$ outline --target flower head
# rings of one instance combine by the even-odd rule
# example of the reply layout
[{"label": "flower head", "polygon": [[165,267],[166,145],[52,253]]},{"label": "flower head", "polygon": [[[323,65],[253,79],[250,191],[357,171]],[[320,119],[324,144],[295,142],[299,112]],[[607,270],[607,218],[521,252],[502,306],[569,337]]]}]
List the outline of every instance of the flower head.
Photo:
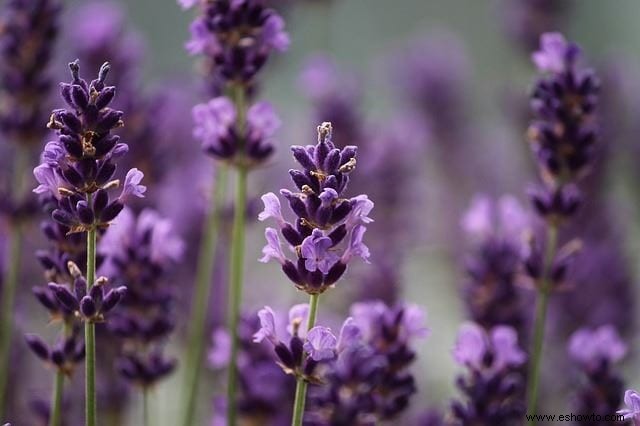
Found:
[{"label": "flower head", "polygon": [[568,349],[571,359],[580,364],[584,368],[588,370],[594,370],[600,368],[603,363],[614,364],[621,360],[626,354],[627,350],[627,346],[621,339],[616,330],[612,326],[607,325],[594,329],[580,329],[573,333],[569,340]]},{"label": "flower head", "polygon": [[635,426],[640,425],[640,393],[634,390],[629,390],[625,391],[624,398],[624,402],[627,408],[617,411],[617,414],[623,415],[625,420],[633,420]]},{"label": "flower head", "polygon": [[363,241],[365,225],[373,221],[369,216],[374,204],[364,194],[350,199],[344,198],[350,174],[356,167],[356,147],[348,146],[342,149],[336,148],[331,139],[331,123],[323,123],[318,129],[318,145],[292,146],[293,155],[303,170],[291,170],[290,174],[299,193],[284,189],[279,192],[287,199],[290,208],[297,217],[294,225],[288,222],[282,214],[280,202],[272,192],[262,197],[265,207],[259,217],[260,221],[271,218],[276,221],[284,238],[297,258],[296,262],[288,260],[280,248],[279,240],[270,229],[267,234],[267,245],[263,250],[264,256],[261,260],[277,259],[281,264],[285,273],[299,288],[311,293],[321,293],[331,286],[342,276],[353,257],[358,256],[366,261],[369,256],[369,250]]}]

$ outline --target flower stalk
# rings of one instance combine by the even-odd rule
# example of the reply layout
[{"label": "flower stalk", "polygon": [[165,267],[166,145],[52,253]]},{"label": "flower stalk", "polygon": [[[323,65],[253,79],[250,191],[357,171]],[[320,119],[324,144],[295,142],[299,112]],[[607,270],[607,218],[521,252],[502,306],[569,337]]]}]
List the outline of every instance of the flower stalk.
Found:
[{"label": "flower stalk", "polygon": [[193,423],[202,367],[205,340],[205,327],[215,258],[217,258],[217,245],[219,233],[221,208],[220,207],[224,202],[226,194],[228,169],[226,165],[220,164],[217,170],[217,175],[213,187],[213,193],[211,197],[209,209],[205,222],[204,235],[199,250],[195,289],[192,301],[192,311],[189,323],[190,327],[188,338],[186,361],[187,370],[184,390],[186,396],[183,405],[183,425],[188,426]]},{"label": "flower stalk", "polygon": [[231,360],[228,371],[227,390],[227,399],[228,403],[227,414],[228,425],[236,425],[236,408],[235,399],[237,383],[237,359],[239,347],[238,326],[242,296],[245,232],[247,178],[248,170],[240,166],[237,170],[236,193],[234,208],[234,221],[232,233],[229,288],[229,307],[228,324],[231,337]]},{"label": "flower stalk", "polygon": [[[96,346],[95,339],[95,323],[92,321],[85,321],[85,337],[86,357],[85,366],[86,370],[85,395],[85,422],[86,426],[96,426],[97,407],[95,383]],[[87,280],[89,291],[93,287],[95,280],[96,242],[96,230],[93,228],[87,232]],[[86,197],[91,204],[91,194]]]},{"label": "flower stalk", "polygon": [[[301,375],[296,378],[296,388],[293,411],[292,422],[292,426],[301,426],[302,424],[305,407],[307,389],[308,384],[304,377]],[[315,325],[320,294],[311,294],[310,297],[309,310],[309,314],[307,326],[307,330],[311,330]]]},{"label": "flower stalk", "polygon": [[[538,293],[538,297],[536,308],[533,339],[531,352],[531,356],[529,378],[527,385],[527,405],[529,413],[536,413],[539,380],[543,346],[545,326],[552,281],[550,275],[552,268],[552,264],[557,250],[558,240],[558,229],[556,225],[550,224],[547,231],[547,241],[542,275]],[[536,423],[533,419],[528,422],[529,426]]]}]

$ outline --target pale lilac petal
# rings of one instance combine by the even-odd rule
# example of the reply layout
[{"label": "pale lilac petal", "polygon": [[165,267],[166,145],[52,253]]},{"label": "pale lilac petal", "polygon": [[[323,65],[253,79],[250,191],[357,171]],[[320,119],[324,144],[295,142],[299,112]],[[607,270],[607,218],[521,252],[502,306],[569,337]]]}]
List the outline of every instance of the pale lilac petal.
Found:
[{"label": "pale lilac petal", "polygon": [[488,348],[488,344],[485,332],[481,327],[474,323],[466,322],[460,328],[457,337],[453,352],[454,360],[459,364],[480,370],[482,366],[483,359]]},{"label": "pale lilac petal", "polygon": [[262,342],[265,338],[275,345],[279,342],[278,341],[276,333],[275,316],[274,311],[268,306],[266,306],[258,312],[258,316],[260,321],[261,328],[255,333],[253,337],[253,341],[257,343]]},{"label": "pale lilac petal", "polygon": [[217,328],[213,333],[213,342],[211,350],[209,351],[208,358],[209,364],[214,368],[221,368],[227,366],[229,362],[231,350],[231,338],[228,332],[222,328]]},{"label": "pale lilac petal", "polygon": [[264,139],[268,138],[274,135],[277,130],[281,125],[281,121],[276,113],[274,107],[269,102],[261,101],[250,107],[247,113],[247,122],[252,131]]},{"label": "pale lilac petal", "polygon": [[494,226],[494,222],[492,204],[489,198],[485,195],[480,194],[475,196],[472,201],[471,205],[462,218],[461,225],[463,230],[469,238],[476,239],[482,239],[488,237],[493,232]]},{"label": "pale lilac petal", "polygon": [[265,228],[265,237],[268,243],[262,248],[263,257],[259,259],[260,262],[265,263],[269,262],[272,259],[276,259],[279,263],[283,264],[286,260],[286,256],[282,250],[280,238],[278,232],[273,228]]},{"label": "pale lilac petal", "polygon": [[308,331],[306,340],[304,344],[304,349],[314,361],[319,361],[333,359],[336,353],[336,346],[337,340],[329,328],[320,326],[317,326]]},{"label": "pale lilac petal", "polygon": [[365,262],[369,263],[368,260],[370,256],[370,252],[367,246],[363,242],[364,233],[366,232],[366,228],[362,225],[357,225],[351,232],[349,243],[342,257],[342,263],[348,263],[352,257],[357,256],[361,257]]},{"label": "pale lilac petal", "polygon": [[261,199],[264,205],[264,210],[258,215],[258,219],[261,221],[267,220],[269,218],[273,218],[280,226],[284,225],[285,221],[282,214],[281,208],[281,204],[279,199],[274,193],[270,192],[263,195]]},{"label": "pale lilac petal", "polygon": [[309,312],[309,305],[305,303],[306,304],[298,304],[293,306],[289,311],[289,321],[287,327],[287,331],[292,337],[294,333],[294,329],[297,329],[298,337],[303,338],[307,335],[307,324]]},{"label": "pale lilac petal", "polygon": [[355,346],[360,342],[362,338],[362,334],[354,319],[350,317],[346,319],[341,328],[336,347],[337,352],[341,352],[346,349],[351,348]]},{"label": "pale lilac petal", "polygon": [[140,198],[144,198],[144,194],[146,191],[146,186],[141,184],[144,175],[141,171],[136,168],[131,168],[127,173],[123,187],[122,193],[119,198],[121,202],[125,202],[129,197],[134,196]]},{"label": "pale lilac petal", "polygon": [[526,354],[522,351],[518,345],[517,333],[512,327],[506,326],[496,326],[491,331],[491,340],[495,357],[493,366],[498,372],[508,367],[516,367],[522,365],[526,359]]}]

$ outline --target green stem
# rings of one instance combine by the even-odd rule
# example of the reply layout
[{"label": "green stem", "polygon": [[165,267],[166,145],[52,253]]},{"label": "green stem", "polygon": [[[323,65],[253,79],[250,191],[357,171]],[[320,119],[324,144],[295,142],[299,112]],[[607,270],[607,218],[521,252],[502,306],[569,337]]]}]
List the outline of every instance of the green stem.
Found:
[{"label": "green stem", "polygon": [[[292,426],[301,426],[302,424],[305,407],[307,386],[308,386],[307,382],[302,375],[298,375],[296,382],[296,387],[293,412],[292,421]],[[319,294],[312,294],[310,297],[310,306],[307,327],[307,331],[314,327],[316,321],[319,298]]]},{"label": "green stem", "polygon": [[[95,386],[95,370],[96,356],[95,333],[95,324],[88,320],[85,324],[85,336],[86,358],[85,363],[86,371],[85,404],[86,426],[96,426],[96,416],[97,408]],[[94,285],[95,279],[96,239],[96,229],[91,229],[87,234],[87,267],[86,276],[89,289]],[[89,204],[91,201],[91,194],[88,197]]]},{"label": "green stem", "polygon": [[148,387],[145,386],[143,389],[143,425],[146,426],[150,426],[151,424],[150,419],[149,398],[149,391]]},{"label": "green stem", "polygon": [[[9,234],[9,257],[7,261],[7,268],[2,283],[2,305],[0,315],[0,418],[4,417],[4,412],[6,400],[6,389],[9,372],[10,351],[13,329],[13,315],[15,300],[15,294],[20,272],[22,246],[24,229],[23,224],[18,221],[11,223]],[[20,146],[16,148],[12,180],[13,197],[15,201],[20,201],[23,194],[26,180],[23,176],[29,161],[27,148]]]},{"label": "green stem", "polygon": [[242,295],[244,256],[245,232],[247,178],[248,170],[240,166],[237,170],[236,195],[234,209],[234,220],[232,233],[230,266],[229,295],[229,307],[228,324],[231,337],[231,353],[228,371],[227,392],[227,425],[236,425],[236,404],[237,358],[239,346],[238,335],[238,325]]},{"label": "green stem", "polygon": [[[547,237],[545,255],[541,280],[538,290],[539,294],[536,307],[536,313],[534,327],[534,333],[531,353],[530,366],[527,389],[527,411],[531,414],[535,414],[537,406],[537,401],[540,371],[542,356],[546,317],[548,308],[549,296],[551,292],[551,283],[550,275],[554,258],[556,253],[558,241],[558,230],[556,225],[550,224],[547,231]],[[535,420],[531,419],[528,423],[530,425],[535,425]]]},{"label": "green stem", "polygon": [[[54,386],[51,405],[51,415],[49,421],[49,426],[60,426],[62,415],[62,406],[64,383],[65,376],[63,371],[58,368],[54,378]],[[65,321],[63,328],[64,337],[67,338],[72,334],[72,323]]]},{"label": "green stem", "polygon": [[53,392],[52,401],[51,414],[49,422],[49,426],[59,426],[61,422],[61,409],[63,393],[64,381],[64,374],[62,370],[58,368],[56,371],[54,381],[54,388]]},{"label": "green stem", "polygon": [[220,222],[221,207],[226,197],[227,177],[228,171],[227,166],[221,164],[218,170],[216,180],[212,186],[213,192],[210,199],[210,204],[200,245],[196,277],[195,289],[192,300],[191,318],[188,323],[190,328],[188,334],[186,361],[186,370],[184,390],[185,398],[182,405],[183,409],[183,426],[189,426],[193,424],[196,410],[198,391],[202,369],[202,361],[206,339],[205,330],[214,264],[216,257],[217,246]]}]

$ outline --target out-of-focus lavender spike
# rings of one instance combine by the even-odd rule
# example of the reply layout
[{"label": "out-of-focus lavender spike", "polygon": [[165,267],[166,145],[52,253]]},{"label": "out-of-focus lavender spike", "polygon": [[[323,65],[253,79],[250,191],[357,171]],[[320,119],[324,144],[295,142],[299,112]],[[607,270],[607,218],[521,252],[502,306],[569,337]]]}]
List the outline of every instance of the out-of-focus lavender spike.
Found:
[{"label": "out-of-focus lavender spike", "polygon": [[451,415],[461,424],[480,424],[503,425],[518,424],[525,415],[524,393],[524,376],[520,369],[526,361],[525,352],[520,348],[515,330],[508,326],[498,326],[486,331],[477,324],[470,322],[461,326],[453,352],[454,360],[469,371],[457,378],[456,384],[465,398],[452,402]]},{"label": "out-of-focus lavender spike", "polygon": [[525,54],[529,54],[537,47],[540,36],[544,33],[551,31],[557,31],[563,29],[571,1],[539,0],[506,0],[500,2],[500,11],[505,32],[508,38],[519,46]]},{"label": "out-of-focus lavender spike", "polygon": [[[282,408],[292,406],[295,387],[295,381],[292,376],[283,373],[282,368],[276,364],[277,356],[268,340],[260,343],[254,343],[254,335],[260,327],[259,317],[255,314],[249,315],[243,315],[239,324],[240,352],[238,369],[240,386],[237,403],[240,419],[249,423],[253,421],[265,422],[271,425],[278,426],[291,425],[291,414],[289,410]],[[226,367],[229,361],[230,351],[230,337],[224,329],[220,328],[213,332],[213,345],[209,355],[209,362],[212,368],[217,369]],[[225,425],[224,409],[216,409],[216,417]],[[284,323],[284,315],[279,322]],[[285,330],[279,330],[283,335]]]},{"label": "out-of-focus lavender spike", "polygon": [[[166,358],[162,353],[162,348],[174,326],[173,310],[175,291],[170,285],[166,275],[172,266],[182,258],[184,243],[174,233],[171,222],[152,210],[144,210],[136,217],[132,211],[125,209],[121,214],[117,223],[107,231],[101,241],[99,251],[105,256],[105,261],[99,272],[127,286],[127,292],[122,298],[121,306],[112,316],[107,326],[108,330],[116,336],[122,339],[120,356],[115,364],[124,378],[146,387],[152,386],[172,371],[175,365],[175,360]],[[104,309],[110,301],[107,294],[102,305]],[[124,340],[138,343],[133,346],[124,344]]]},{"label": "out-of-focus lavender spike", "polygon": [[[415,339],[429,335],[425,323],[425,314],[423,310],[413,305],[390,307],[379,301],[355,303],[351,308],[351,334],[357,336],[357,344],[350,344],[328,368],[323,378],[324,385],[312,388],[310,392],[309,410],[305,420],[311,425],[371,424],[393,420],[408,407],[411,397],[416,391],[416,385],[410,367],[416,357],[413,347]],[[347,334],[343,329],[342,335]]]},{"label": "out-of-focus lavender spike", "polygon": [[300,75],[298,83],[299,88],[309,99],[312,105],[314,122],[331,122],[334,129],[332,141],[339,147],[343,147],[347,145],[357,145],[365,141],[363,137],[363,119],[359,110],[362,94],[356,76],[339,69],[338,64],[329,56],[325,54],[318,54],[308,59]]},{"label": "out-of-focus lavender spike", "polygon": [[[603,418],[613,418],[622,401],[622,395],[624,383],[614,366],[626,355],[627,346],[623,343],[614,327],[607,325],[594,329],[584,328],[577,331],[571,336],[568,346],[569,357],[575,365],[586,377],[586,382],[578,387],[573,403],[573,412],[587,419],[594,414]],[[598,422],[604,425],[613,425],[619,422],[615,420]],[[593,424],[590,420],[575,423],[582,425]]]},{"label": "out-of-focus lavender spike", "polygon": [[227,83],[241,84],[248,93],[254,92],[255,84],[254,76],[259,73],[273,52],[282,52],[289,47],[289,37],[284,28],[284,20],[275,10],[270,8],[261,0],[254,0],[239,2],[228,0],[212,2],[203,0],[199,1],[178,1],[185,9],[197,6],[201,13],[190,25],[191,37],[185,47],[192,55],[200,55],[205,59],[204,68],[211,96],[221,96]]},{"label": "out-of-focus lavender spike", "polygon": [[48,72],[48,65],[52,56],[53,46],[58,30],[58,17],[62,4],[57,0],[8,0],[5,5],[0,22],[0,74],[2,103],[0,101],[0,130],[9,141],[21,144],[30,145],[41,143],[46,132],[41,123],[46,114],[45,110],[52,82]]},{"label": "out-of-focus lavender spike", "polygon": [[462,226],[468,240],[470,249],[465,260],[467,276],[462,290],[469,319],[488,330],[500,325],[510,326],[516,331],[521,343],[526,342],[529,334],[528,329],[531,311],[525,307],[523,291],[517,286],[521,269],[521,263],[525,248],[525,233],[531,229],[532,219],[528,213],[515,198],[507,196],[494,200],[484,195],[477,195],[472,202],[471,206],[463,217]]}]

